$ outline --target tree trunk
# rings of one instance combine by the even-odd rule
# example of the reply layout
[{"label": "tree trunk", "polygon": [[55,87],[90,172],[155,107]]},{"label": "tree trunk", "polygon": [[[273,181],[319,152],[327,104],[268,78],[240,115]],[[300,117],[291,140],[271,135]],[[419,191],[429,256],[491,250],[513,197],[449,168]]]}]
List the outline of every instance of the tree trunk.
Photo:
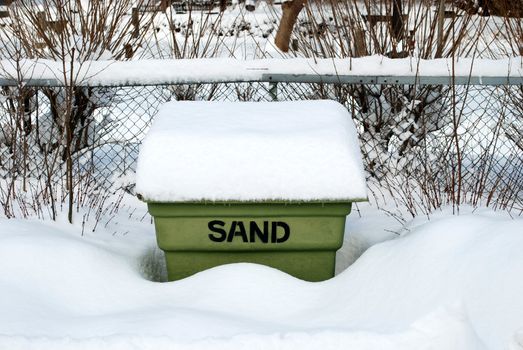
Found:
[{"label": "tree trunk", "polygon": [[282,8],[283,12],[275,39],[275,44],[280,50],[284,52],[288,52],[289,48],[290,37],[294,26],[297,20],[299,14],[303,8],[307,0],[293,0],[291,1],[287,1],[282,3]]},{"label": "tree trunk", "polygon": [[394,0],[393,3],[392,25],[392,29],[393,35],[396,40],[396,42],[399,42],[403,37],[403,30],[404,26],[403,21],[403,16],[402,12],[403,8],[402,4],[402,0]]}]

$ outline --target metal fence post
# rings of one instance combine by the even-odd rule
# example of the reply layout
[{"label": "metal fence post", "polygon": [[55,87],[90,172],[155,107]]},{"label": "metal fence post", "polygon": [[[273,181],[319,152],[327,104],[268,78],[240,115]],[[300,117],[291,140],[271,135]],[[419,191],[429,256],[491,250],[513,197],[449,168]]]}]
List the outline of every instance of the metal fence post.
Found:
[{"label": "metal fence post", "polygon": [[269,91],[269,96],[271,97],[271,101],[278,101],[278,83],[276,82],[272,82],[270,83],[269,84],[269,88],[268,93]]}]

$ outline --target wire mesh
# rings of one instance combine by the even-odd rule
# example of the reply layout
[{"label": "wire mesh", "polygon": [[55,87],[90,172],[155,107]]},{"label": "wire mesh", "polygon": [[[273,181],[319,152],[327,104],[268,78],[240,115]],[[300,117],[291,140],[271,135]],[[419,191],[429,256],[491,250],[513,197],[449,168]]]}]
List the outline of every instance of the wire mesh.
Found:
[{"label": "wire mesh", "polygon": [[[275,101],[313,99],[334,99],[346,106],[357,127],[365,166],[370,183],[375,183],[411,208],[413,214],[451,202],[478,204],[483,203],[523,211],[523,126],[522,87],[477,85],[459,86],[436,85],[330,84],[253,82],[245,83],[230,82],[148,86],[94,87],[77,88],[78,97],[73,104],[73,137],[71,150],[76,187],[88,180],[99,191],[114,191],[116,187],[132,191],[139,146],[161,104],[173,100],[234,101]],[[48,178],[59,183],[64,181],[65,165],[63,120],[60,119],[62,87],[3,87],[0,120],[0,178]]]}]

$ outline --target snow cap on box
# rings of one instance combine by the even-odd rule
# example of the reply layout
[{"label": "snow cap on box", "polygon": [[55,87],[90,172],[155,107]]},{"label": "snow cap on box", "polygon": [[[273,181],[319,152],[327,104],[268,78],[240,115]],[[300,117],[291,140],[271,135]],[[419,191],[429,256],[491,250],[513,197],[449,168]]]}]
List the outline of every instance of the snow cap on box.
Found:
[{"label": "snow cap on box", "polygon": [[141,147],[137,166],[136,191],[144,200],[154,202],[216,201],[311,201],[365,200],[367,196],[363,168],[356,130],[350,115],[344,106],[334,101],[318,100],[314,101],[274,102],[215,102],[183,101],[170,102],[163,105]]}]

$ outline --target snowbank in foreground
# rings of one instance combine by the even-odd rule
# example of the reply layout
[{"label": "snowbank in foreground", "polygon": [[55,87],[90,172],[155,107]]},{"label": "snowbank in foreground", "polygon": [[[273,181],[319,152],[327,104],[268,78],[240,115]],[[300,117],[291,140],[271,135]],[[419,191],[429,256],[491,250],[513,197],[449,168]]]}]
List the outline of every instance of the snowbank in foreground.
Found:
[{"label": "snowbank in foreground", "polygon": [[11,350],[28,349],[36,347],[40,350],[81,349],[112,350],[119,349],[124,350],[133,349],[170,350],[174,349],[187,350],[201,350],[205,349],[222,350],[285,349],[308,350],[329,349],[336,350],[344,349],[359,350],[409,350],[432,349],[450,350],[455,349],[485,349],[484,345],[479,340],[467,321],[459,310],[451,310],[441,309],[414,323],[405,331],[392,334],[383,334],[366,331],[344,331],[336,330],[292,331],[283,333],[265,334],[248,333],[234,336],[229,338],[213,337],[207,338],[203,337],[205,332],[202,328],[202,339],[196,341],[180,343],[176,338],[168,335],[147,336],[129,335],[112,335],[79,339],[65,338],[10,336],[0,336],[0,344]]},{"label": "snowbank in foreground", "polygon": [[[482,349],[484,344],[491,349],[500,349],[509,344],[515,349],[523,348],[523,289],[522,218],[511,220],[502,214],[484,212],[456,217],[440,216],[427,223],[418,221],[411,224],[409,234],[374,246],[344,272],[333,279],[322,283],[306,283],[267,267],[245,264],[218,267],[177,282],[157,283],[145,280],[140,276],[139,259],[150,246],[149,237],[141,248],[135,236],[126,244],[113,245],[96,236],[83,238],[72,228],[35,221],[0,220],[0,348],[13,349],[39,348],[44,349],[126,349],[130,348],[151,349],[173,348],[188,349],[266,349],[270,348],[299,349]],[[125,236],[117,238],[125,242]]]}]

